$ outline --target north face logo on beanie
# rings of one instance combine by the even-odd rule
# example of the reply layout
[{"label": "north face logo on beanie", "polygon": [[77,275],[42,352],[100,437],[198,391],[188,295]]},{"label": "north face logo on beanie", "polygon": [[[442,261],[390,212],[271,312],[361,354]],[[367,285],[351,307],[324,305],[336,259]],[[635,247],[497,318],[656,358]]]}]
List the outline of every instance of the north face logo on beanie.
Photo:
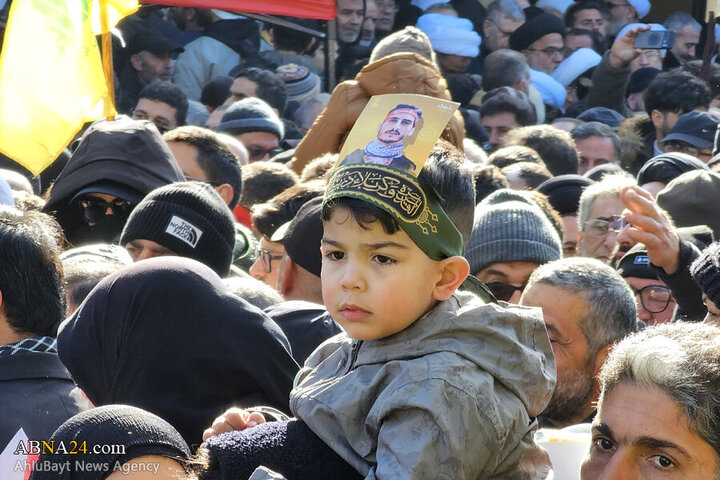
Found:
[{"label": "north face logo on beanie", "polygon": [[181,240],[194,248],[196,247],[203,233],[204,232],[187,221],[177,216],[172,216],[172,217],[166,228],[165,232]]}]

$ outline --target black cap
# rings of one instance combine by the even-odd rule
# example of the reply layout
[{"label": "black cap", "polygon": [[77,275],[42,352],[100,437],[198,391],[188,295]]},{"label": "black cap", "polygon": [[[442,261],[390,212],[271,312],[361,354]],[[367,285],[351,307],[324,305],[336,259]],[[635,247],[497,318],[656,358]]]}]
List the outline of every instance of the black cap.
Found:
[{"label": "black cap", "polygon": [[128,43],[127,51],[128,57],[143,51],[147,51],[154,54],[181,53],[184,49],[175,45],[168,39],[162,35],[149,30],[141,30],[136,33]]},{"label": "black cap", "polygon": [[542,13],[530,19],[523,24],[512,33],[509,38],[510,48],[517,51],[521,51],[527,48],[537,40],[546,35],[552,33],[557,33],[564,36],[566,30],[562,20],[556,16],[548,13]]},{"label": "black cap", "polygon": [[322,257],[320,247],[323,234],[322,213],[322,197],[316,197],[301,207],[293,220],[279,227],[272,236],[271,241],[280,242],[284,245],[287,255],[297,264],[314,275],[320,276],[321,271]]},{"label": "black cap", "polygon": [[612,128],[612,130],[617,131],[620,123],[625,119],[621,114],[614,110],[604,107],[594,107],[586,110],[577,117],[577,119],[586,122],[596,121],[605,124]]},{"label": "black cap", "polygon": [[626,96],[631,94],[640,92],[645,90],[661,71],[655,68],[649,67],[644,67],[637,70],[630,75],[626,91]]},{"label": "black cap", "polygon": [[567,174],[554,177],[544,182],[537,187],[537,191],[546,195],[553,208],[561,215],[576,215],[579,207],[579,199],[584,189],[595,182],[592,180],[576,174]]},{"label": "black cap", "polygon": [[649,279],[657,279],[657,275],[651,264],[645,245],[640,242],[634,246],[620,259],[617,270],[622,277],[633,277]]},{"label": "black cap", "polygon": [[715,135],[720,118],[712,113],[693,110],[681,115],[666,137],[662,138],[662,142],[672,141],[673,140],[685,142],[697,148],[708,148],[713,146]]},{"label": "black cap", "polygon": [[637,175],[637,184],[642,185],[653,182],[659,182],[667,185],[671,181],[686,172],[693,170],[708,170],[708,166],[695,157],[681,152],[667,152],[654,157],[645,162]]}]

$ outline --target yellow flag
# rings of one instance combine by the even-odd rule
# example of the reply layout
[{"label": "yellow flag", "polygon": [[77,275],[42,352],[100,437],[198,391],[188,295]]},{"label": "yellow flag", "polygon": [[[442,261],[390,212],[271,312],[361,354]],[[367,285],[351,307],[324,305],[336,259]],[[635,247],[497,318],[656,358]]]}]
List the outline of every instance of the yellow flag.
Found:
[{"label": "yellow flag", "polygon": [[[93,0],[15,0],[11,6],[0,63],[0,151],[24,166],[34,174],[38,174],[48,166],[70,142],[85,122],[97,118],[97,105],[107,94],[100,53],[94,31],[100,33],[98,6],[93,8]],[[137,9],[137,0],[107,0],[112,6],[109,17],[111,27],[124,15]],[[93,30],[94,22],[99,26]]]}]

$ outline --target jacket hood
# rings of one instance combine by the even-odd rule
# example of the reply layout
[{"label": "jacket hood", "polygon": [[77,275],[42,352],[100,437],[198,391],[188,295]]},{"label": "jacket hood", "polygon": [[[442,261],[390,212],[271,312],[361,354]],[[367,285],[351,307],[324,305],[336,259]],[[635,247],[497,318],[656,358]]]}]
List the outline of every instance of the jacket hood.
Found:
[{"label": "jacket hood", "polygon": [[410,53],[395,53],[365,66],[356,77],[357,84],[371,96],[380,94],[401,93],[412,93],[444,99],[451,100],[446,81],[441,74],[430,61],[418,54]]},{"label": "jacket hood", "polygon": [[545,409],[554,389],[556,381],[556,368],[551,346],[540,309],[506,304],[486,304],[473,294],[457,291],[452,298],[439,304],[430,312],[415,322],[411,327],[384,339],[363,342],[363,348],[359,349],[355,365],[386,363],[392,360],[414,358],[445,351],[458,354],[494,376],[496,380],[516,395],[524,404],[530,417],[536,416]]},{"label": "jacket hood", "polygon": [[94,183],[111,181],[129,187],[143,196],[158,187],[171,183],[185,180],[183,173],[169,148],[154,124],[148,121],[116,121],[97,124],[89,129],[54,183],[48,200],[43,210],[47,212],[55,210],[65,205],[81,189]]}]

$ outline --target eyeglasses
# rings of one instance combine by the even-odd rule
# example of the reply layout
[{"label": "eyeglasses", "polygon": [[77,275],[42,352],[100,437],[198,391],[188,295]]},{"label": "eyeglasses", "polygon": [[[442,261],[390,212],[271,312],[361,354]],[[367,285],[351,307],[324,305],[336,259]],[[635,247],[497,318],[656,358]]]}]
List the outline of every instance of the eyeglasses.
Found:
[{"label": "eyeglasses", "polygon": [[527,50],[532,51],[540,52],[546,55],[551,57],[559,54],[560,55],[562,56],[565,49],[564,47],[546,47],[543,49],[537,49],[527,48]]},{"label": "eyeglasses", "polygon": [[262,160],[267,154],[271,158],[278,154],[283,152],[282,148],[278,147],[271,149],[265,149],[253,147],[247,148],[249,156],[249,161],[255,161]]},{"label": "eyeglasses", "polygon": [[663,144],[665,152],[679,152],[688,154],[694,156],[699,159],[708,159],[712,157],[711,149],[701,149],[693,146],[687,143],[680,141],[668,141]]},{"label": "eyeglasses", "polygon": [[508,301],[513,295],[515,291],[519,291],[522,293],[526,285],[520,286],[516,286],[499,282],[493,282],[485,284],[497,300]]},{"label": "eyeglasses", "polygon": [[268,250],[257,247],[255,250],[255,257],[261,259],[264,270],[268,274],[272,272],[272,260],[279,260],[283,258],[283,255],[274,255]]},{"label": "eyeglasses", "polygon": [[631,288],[635,294],[640,296],[641,303],[644,309],[651,313],[662,313],[667,307],[672,299],[672,295],[670,289],[664,286],[658,285],[649,285],[639,289]]},{"label": "eyeglasses", "polygon": [[91,223],[96,223],[105,216],[108,209],[112,210],[112,214],[120,218],[127,219],[132,209],[132,205],[126,201],[121,199],[116,199],[111,202],[106,202],[105,200],[95,197],[87,197],[79,200],[79,204],[82,210],[83,216],[86,222]]},{"label": "eyeglasses", "polygon": [[593,220],[587,221],[585,224],[588,233],[597,237],[606,237],[610,231],[618,233],[629,224],[621,215],[614,215],[610,217],[599,217]]}]

